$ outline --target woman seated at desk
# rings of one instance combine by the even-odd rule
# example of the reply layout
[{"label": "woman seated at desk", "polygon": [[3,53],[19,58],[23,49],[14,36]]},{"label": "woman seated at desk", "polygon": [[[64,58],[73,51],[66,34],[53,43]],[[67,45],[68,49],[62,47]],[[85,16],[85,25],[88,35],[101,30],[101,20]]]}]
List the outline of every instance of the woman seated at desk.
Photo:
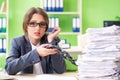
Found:
[{"label": "woman seated at desk", "polygon": [[59,39],[57,36],[60,32],[60,28],[59,27],[55,27],[50,34],[46,34],[47,29],[48,30],[49,21],[48,16],[44,10],[40,8],[36,8],[32,7],[32,8],[28,10],[28,11],[24,17],[23,24],[23,29],[25,34],[16,38],[12,39],[11,44],[11,46],[10,55],[7,57],[6,62],[5,68],[7,73],[10,75],[14,75],[18,73],[23,73],[21,74],[30,73],[36,74],[59,73],[64,73],[66,70],[66,65],[64,60],[61,54],[59,53],[58,53],[57,49],[53,48],[54,49],[48,49],[46,48],[47,46],[58,45]]}]

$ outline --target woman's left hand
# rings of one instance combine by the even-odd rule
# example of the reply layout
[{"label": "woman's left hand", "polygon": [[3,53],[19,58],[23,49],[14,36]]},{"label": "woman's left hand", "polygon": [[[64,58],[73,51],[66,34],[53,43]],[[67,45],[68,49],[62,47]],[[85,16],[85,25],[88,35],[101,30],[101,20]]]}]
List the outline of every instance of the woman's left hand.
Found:
[{"label": "woman's left hand", "polygon": [[61,29],[59,28],[61,27],[55,27],[52,31],[48,36],[47,39],[48,37],[48,42],[52,42],[57,35],[59,34]]}]

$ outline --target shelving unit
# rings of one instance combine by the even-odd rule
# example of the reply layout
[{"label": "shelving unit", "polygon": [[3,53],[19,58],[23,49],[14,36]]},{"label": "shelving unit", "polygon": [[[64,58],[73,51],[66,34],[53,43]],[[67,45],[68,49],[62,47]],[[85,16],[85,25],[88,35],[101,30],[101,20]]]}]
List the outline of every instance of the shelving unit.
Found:
[{"label": "shelving unit", "polygon": [[[71,48],[74,47],[76,47],[78,50],[80,45],[77,43],[79,43],[78,39],[79,41],[78,37],[82,34],[82,0],[68,0],[70,1],[66,0],[63,0],[63,11],[58,12],[60,11],[50,11],[52,12],[48,11],[47,13],[49,16],[50,17],[55,17],[59,18],[59,26],[61,29],[61,34],[60,32],[59,37],[62,39],[66,39],[67,41],[67,42],[71,43]],[[79,17],[80,21],[79,20],[80,26],[79,24],[80,31],[78,32],[73,32],[72,28],[73,22],[72,21],[73,17]],[[44,2],[44,1],[40,3],[43,3],[44,4]],[[44,6],[43,4],[43,9],[44,7]],[[56,0],[52,0],[54,1]],[[80,51],[79,49],[78,51]],[[73,5],[75,6],[72,6]],[[74,38],[71,38],[72,37]]]},{"label": "shelving unit", "polygon": [[[79,42],[80,44],[79,37],[81,36],[82,32],[82,0],[63,0],[63,11],[50,11],[52,12],[48,11],[47,13],[51,19],[51,17],[55,18],[54,17],[56,18],[56,16],[59,20],[59,26],[61,29],[61,33],[60,31],[59,37],[62,39],[66,39],[68,43],[72,44],[71,45],[71,48],[69,49],[63,49],[70,53],[73,57],[77,57],[76,54],[79,55],[77,54],[82,54],[81,52],[81,48]],[[79,32],[73,32],[73,17],[79,17],[80,20],[79,21],[80,25],[79,23],[79,28],[80,28]],[[67,65],[70,65],[66,67],[68,68],[66,69],[71,70],[76,70],[77,68],[77,67],[73,65],[68,61],[66,61]],[[42,2],[41,2],[41,3],[45,4]],[[43,7],[44,9],[44,4]],[[54,1],[56,0],[52,0]]]},{"label": "shelving unit", "polygon": [[[7,19],[8,15],[7,17],[8,12],[7,8],[8,0],[2,0],[0,3],[0,7],[1,5],[0,10],[0,39],[2,42],[0,42],[0,43],[2,46],[0,48],[1,52],[0,50],[0,54],[5,54],[6,53],[7,45],[8,34],[7,29],[8,28],[7,25],[8,27],[7,22],[8,22]],[[3,40],[1,40],[1,39],[2,39]]]},{"label": "shelving unit", "polygon": [[0,3],[0,68],[3,69],[4,69],[6,56],[8,51],[7,48],[8,50],[7,46],[8,40],[8,0],[1,0]]},{"label": "shelving unit", "polygon": [[79,12],[46,12],[49,14],[79,14]]}]

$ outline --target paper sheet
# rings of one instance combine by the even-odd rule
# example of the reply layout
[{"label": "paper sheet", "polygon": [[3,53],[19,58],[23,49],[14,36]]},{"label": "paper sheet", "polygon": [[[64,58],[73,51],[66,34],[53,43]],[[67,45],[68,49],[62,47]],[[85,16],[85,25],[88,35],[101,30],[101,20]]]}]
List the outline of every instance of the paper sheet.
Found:
[{"label": "paper sheet", "polygon": [[58,75],[54,75],[42,74],[44,75],[40,75],[36,76],[36,80],[77,80],[77,78],[72,76],[64,76]]}]

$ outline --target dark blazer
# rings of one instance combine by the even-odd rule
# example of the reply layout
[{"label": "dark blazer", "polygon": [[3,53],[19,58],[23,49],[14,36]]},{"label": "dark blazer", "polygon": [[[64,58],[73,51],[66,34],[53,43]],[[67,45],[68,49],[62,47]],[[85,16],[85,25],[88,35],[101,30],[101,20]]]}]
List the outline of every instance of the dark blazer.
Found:
[{"label": "dark blazer", "polygon": [[[55,73],[53,72],[58,73],[62,73],[66,71],[66,65],[64,60],[61,54],[59,53],[58,53],[54,55],[50,55],[45,57],[46,58],[41,58],[38,54],[35,48],[33,51],[30,43],[28,39],[28,38],[23,35],[24,36],[22,36],[12,39],[11,44],[11,46],[10,55],[7,57],[6,62],[5,68],[7,73],[10,75],[14,75],[18,73],[19,72],[23,74],[24,72],[24,74],[27,73],[33,73],[33,65],[38,62],[41,62],[43,71],[43,73]],[[43,41],[42,39],[41,44],[48,43],[46,36],[44,36]],[[52,43],[52,44],[57,45],[57,43],[59,40],[59,38],[56,38]]]}]

